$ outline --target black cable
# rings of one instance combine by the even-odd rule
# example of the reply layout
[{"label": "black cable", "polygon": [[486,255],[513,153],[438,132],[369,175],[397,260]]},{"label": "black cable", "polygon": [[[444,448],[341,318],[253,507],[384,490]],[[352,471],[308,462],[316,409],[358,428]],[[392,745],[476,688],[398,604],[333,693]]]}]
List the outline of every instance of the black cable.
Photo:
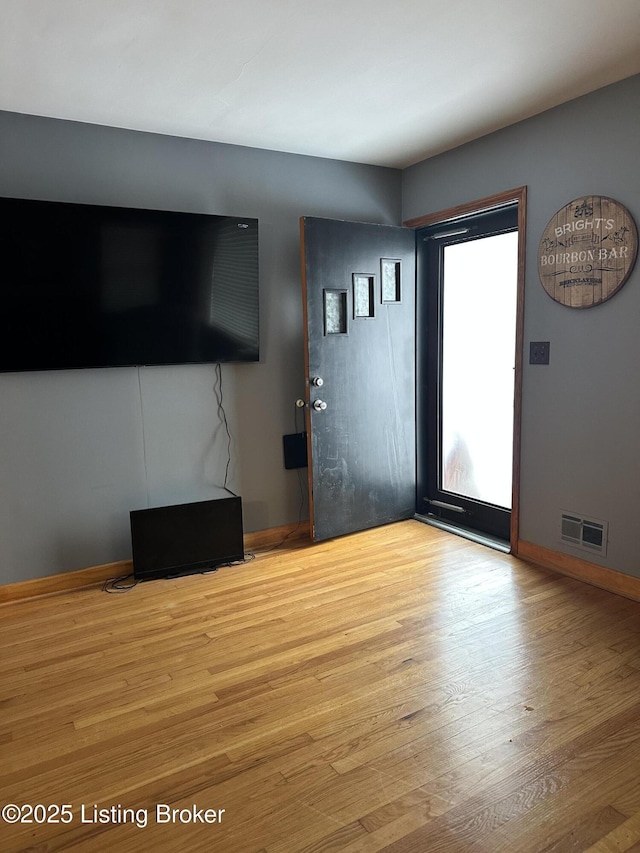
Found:
[{"label": "black cable", "polygon": [[252,552],[245,552],[243,560],[239,560],[235,561],[225,564],[226,566],[233,567],[246,564],[254,560],[255,560],[255,554]]},{"label": "black cable", "polygon": [[218,415],[225,428],[227,436],[227,459],[225,469],[225,473],[222,488],[236,498],[237,494],[227,487],[228,478],[228,474],[231,461],[231,448],[232,440],[223,401],[222,372],[220,363],[216,363],[215,367],[216,379],[214,386],[214,395],[215,393],[218,409]]},{"label": "black cable", "polygon": [[124,586],[121,583],[135,577],[132,573],[118,577],[109,579],[104,582],[101,591],[112,594],[129,592],[132,589],[139,583],[139,579],[134,579],[134,582],[128,585]]}]

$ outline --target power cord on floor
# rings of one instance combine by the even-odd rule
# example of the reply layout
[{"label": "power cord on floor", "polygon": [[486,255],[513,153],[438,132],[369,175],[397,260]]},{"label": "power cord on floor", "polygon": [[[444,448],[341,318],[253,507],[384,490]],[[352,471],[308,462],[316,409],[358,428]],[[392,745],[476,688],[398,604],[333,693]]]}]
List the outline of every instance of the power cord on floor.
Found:
[{"label": "power cord on floor", "polygon": [[[119,594],[128,592],[135,587],[139,583],[139,579],[135,579],[133,573],[132,573],[118,577],[109,579],[104,582],[102,587],[102,591],[107,593],[114,594],[119,593]],[[130,579],[133,579],[133,582],[125,586],[122,584]]]}]

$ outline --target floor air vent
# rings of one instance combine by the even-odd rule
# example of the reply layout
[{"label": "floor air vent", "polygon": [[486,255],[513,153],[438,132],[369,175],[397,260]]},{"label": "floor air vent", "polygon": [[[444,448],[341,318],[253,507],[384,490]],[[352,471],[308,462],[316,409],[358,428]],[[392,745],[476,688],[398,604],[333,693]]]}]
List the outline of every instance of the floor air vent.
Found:
[{"label": "floor air vent", "polygon": [[584,517],[563,511],[561,517],[561,540],[575,546],[604,555],[606,554],[607,542],[608,523],[598,520]]}]

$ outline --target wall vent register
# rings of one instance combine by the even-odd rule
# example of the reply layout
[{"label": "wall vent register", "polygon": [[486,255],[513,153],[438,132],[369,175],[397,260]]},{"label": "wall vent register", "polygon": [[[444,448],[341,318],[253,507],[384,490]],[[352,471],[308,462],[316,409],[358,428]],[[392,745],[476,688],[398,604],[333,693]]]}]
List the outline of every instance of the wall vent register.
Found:
[{"label": "wall vent register", "polygon": [[589,518],[572,513],[562,511],[561,518],[561,540],[571,545],[604,555],[606,555],[608,534],[608,523],[597,519]]}]

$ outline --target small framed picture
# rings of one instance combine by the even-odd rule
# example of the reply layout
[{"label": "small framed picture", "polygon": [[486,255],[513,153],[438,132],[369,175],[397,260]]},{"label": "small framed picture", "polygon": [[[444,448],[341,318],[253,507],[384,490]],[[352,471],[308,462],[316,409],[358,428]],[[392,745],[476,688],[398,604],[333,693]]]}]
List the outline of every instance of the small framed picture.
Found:
[{"label": "small framed picture", "polygon": [[354,319],[359,318],[373,318],[375,313],[375,274],[352,273],[353,299],[353,307]]},{"label": "small framed picture", "polygon": [[324,335],[341,334],[348,334],[347,316],[348,290],[339,289],[324,289],[324,302],[323,306],[324,318]]},{"label": "small framed picture", "polygon": [[382,258],[380,262],[381,266],[381,299],[382,303],[397,303],[401,302],[401,260],[396,259]]}]

